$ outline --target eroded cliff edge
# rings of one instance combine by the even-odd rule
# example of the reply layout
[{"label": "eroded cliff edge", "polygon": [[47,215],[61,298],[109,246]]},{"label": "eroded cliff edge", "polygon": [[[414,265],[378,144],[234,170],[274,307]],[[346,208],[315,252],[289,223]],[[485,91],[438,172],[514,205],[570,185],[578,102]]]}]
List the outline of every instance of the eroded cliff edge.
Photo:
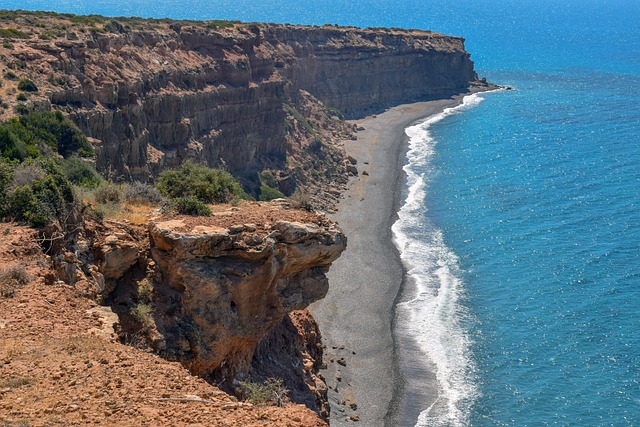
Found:
[{"label": "eroded cliff edge", "polygon": [[[51,106],[66,111],[97,146],[97,168],[104,173],[126,179],[151,180],[163,168],[175,166],[187,159],[196,159],[212,166],[224,166],[251,188],[258,184],[257,173],[265,169],[276,171],[279,189],[288,196],[298,188],[321,198],[333,186],[338,192],[346,182],[348,161],[337,142],[354,131],[340,119],[359,116],[401,103],[427,98],[444,97],[464,91],[477,77],[462,38],[425,31],[392,29],[364,29],[332,26],[314,27],[267,24],[232,24],[223,28],[204,22],[101,20],[84,27],[65,15],[24,15],[9,22],[30,36],[26,39],[14,39],[10,48],[0,47],[2,66],[34,81],[41,90],[24,104],[29,108],[47,109]],[[47,28],[65,28],[52,37],[37,25],[44,20]],[[10,81],[4,91],[14,90]]]},{"label": "eroded cliff edge", "polygon": [[[212,217],[160,216],[150,221],[147,236],[125,225],[113,223],[103,230],[98,227],[86,247],[93,247],[95,252],[84,257],[89,260],[76,274],[78,281],[95,281],[105,283],[102,287],[93,287],[95,295],[111,306],[121,319],[120,336],[126,340],[132,337],[145,341],[157,352],[169,360],[178,360],[194,374],[236,395],[241,393],[239,381],[263,381],[271,377],[282,379],[294,402],[303,403],[327,419],[329,414],[326,386],[318,374],[322,359],[322,346],[316,323],[303,309],[325,296],[328,290],[327,272],[331,264],[346,249],[346,238],[337,226],[320,214],[294,209],[286,202],[245,202],[239,206],[217,205]],[[154,308],[145,318],[139,314],[144,305]],[[76,288],[93,289],[80,282]]]},{"label": "eroded cliff edge", "polygon": [[[243,402],[224,392],[212,381],[208,382],[194,375],[167,354],[177,343],[170,338],[165,339],[157,333],[158,327],[181,314],[181,309],[169,314],[154,294],[163,290],[164,283],[153,278],[163,276],[163,268],[155,269],[149,257],[149,242],[145,228],[112,221],[89,223],[65,254],[45,253],[41,246],[41,232],[17,224],[0,223],[0,343],[0,420],[3,424],[45,426],[54,424],[115,426],[169,425],[173,426],[226,425],[327,427],[318,415],[302,405],[287,403],[285,407],[267,406]],[[277,330],[287,329],[286,345],[269,337],[262,340],[263,345],[273,342],[280,348],[293,352],[292,358],[282,360],[288,366],[286,382],[296,376],[303,384],[291,389],[293,402],[302,402],[314,409],[316,396],[310,387],[316,370],[308,361],[316,347],[312,330],[305,329],[305,311],[295,311],[285,316]],[[139,310],[137,318],[145,324],[136,336],[126,336],[131,329],[131,309],[144,303],[157,307],[144,318]],[[166,352],[144,350],[142,339],[145,334],[163,346]],[[201,328],[204,336],[214,326],[205,321],[188,329],[191,340]],[[108,306],[98,305],[95,301],[97,294],[104,294],[115,303],[116,316]],[[194,339],[187,348],[194,352],[202,343]],[[251,372],[252,380],[262,380],[258,373]],[[213,346],[219,351],[219,340],[214,337]],[[244,331],[243,340],[251,339],[251,333]],[[289,213],[289,219],[300,219],[299,215]],[[145,277],[146,269],[157,274]],[[292,368],[294,360],[300,362],[297,369]],[[252,221],[260,231],[259,221]],[[183,312],[190,312],[186,303]],[[259,299],[259,288],[254,296]],[[179,348],[186,352],[184,343]],[[271,370],[270,376],[279,375]]]}]

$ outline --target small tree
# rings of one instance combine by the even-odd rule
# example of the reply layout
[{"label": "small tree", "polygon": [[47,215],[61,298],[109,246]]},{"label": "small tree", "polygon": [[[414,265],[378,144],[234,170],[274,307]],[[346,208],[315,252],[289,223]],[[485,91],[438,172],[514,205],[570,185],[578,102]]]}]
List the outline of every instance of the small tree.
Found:
[{"label": "small tree", "polygon": [[21,90],[27,92],[36,92],[39,90],[38,89],[34,82],[28,79],[24,78],[19,81],[17,86],[19,90]]}]

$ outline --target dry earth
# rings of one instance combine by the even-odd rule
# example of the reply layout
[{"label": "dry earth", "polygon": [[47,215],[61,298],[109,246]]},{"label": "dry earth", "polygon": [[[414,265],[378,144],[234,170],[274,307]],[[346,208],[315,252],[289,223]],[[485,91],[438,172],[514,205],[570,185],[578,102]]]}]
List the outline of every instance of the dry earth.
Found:
[{"label": "dry earth", "polygon": [[0,426],[106,425],[157,426],[163,425],[180,426],[326,426],[317,415],[301,405],[290,405],[284,408],[269,406],[261,407],[239,401],[201,379],[193,376],[177,362],[169,362],[153,354],[116,342],[113,325],[118,320],[94,302],[83,297],[78,290],[65,284],[45,285],[49,261],[39,248],[36,230],[12,224],[0,224],[0,268],[4,270],[22,266],[29,277],[29,284],[12,287],[0,297]]}]

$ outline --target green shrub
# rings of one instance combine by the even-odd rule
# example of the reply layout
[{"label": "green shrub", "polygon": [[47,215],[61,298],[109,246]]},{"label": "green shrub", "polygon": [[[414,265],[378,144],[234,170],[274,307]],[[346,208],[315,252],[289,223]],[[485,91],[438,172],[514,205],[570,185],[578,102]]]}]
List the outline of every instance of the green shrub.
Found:
[{"label": "green shrub", "polygon": [[41,227],[48,224],[68,211],[67,206],[73,202],[74,198],[71,184],[64,175],[54,161],[45,159],[30,161],[16,166],[7,196],[6,208],[2,215],[14,220],[25,221],[32,227]]},{"label": "green shrub", "polygon": [[268,201],[280,198],[284,198],[285,197],[283,193],[276,189],[265,185],[262,185],[260,188],[259,200],[262,201]]},{"label": "green shrub", "polygon": [[[87,139],[71,120],[65,118],[61,112],[31,112],[24,106],[27,111],[19,117],[12,118],[0,126],[0,155],[7,158],[18,158],[11,155],[14,146],[33,147],[29,157],[35,157],[32,152],[42,152],[45,146],[51,147],[65,158],[76,153],[84,157],[88,157],[93,154],[93,148]],[[21,161],[25,157],[18,157]],[[2,134],[4,128],[4,137]]]},{"label": "green shrub", "polygon": [[121,198],[121,190],[120,186],[110,182],[103,182],[94,192],[95,202],[102,204],[115,203],[119,203]]},{"label": "green shrub", "polygon": [[28,79],[24,78],[19,81],[17,86],[19,90],[21,90],[27,92],[36,92],[39,90],[38,89],[34,82]]},{"label": "green shrub", "polygon": [[4,42],[3,45],[4,48],[12,50],[14,47],[14,45],[12,43],[8,42]]},{"label": "green shrub", "polygon": [[8,194],[9,186],[13,179],[13,172],[12,168],[10,164],[6,162],[0,156],[0,218],[4,216],[4,212],[6,211],[8,200]]},{"label": "green shrub", "polygon": [[77,156],[72,156],[62,162],[62,170],[68,179],[74,184],[82,187],[95,188],[99,186],[102,180],[101,177],[95,169],[85,160]]},{"label": "green shrub", "polygon": [[14,109],[17,114],[24,115],[30,113],[30,109],[23,103],[20,103],[16,105]]},{"label": "green shrub", "polygon": [[272,171],[267,169],[260,172],[259,177],[261,185],[258,197],[260,201],[267,201],[279,198],[283,198],[284,194],[277,189],[278,183],[277,179],[275,175]]},{"label": "green shrub", "polygon": [[0,29],[0,38],[26,39],[30,39],[30,35],[26,33],[16,29],[12,28],[2,28],[4,29]]},{"label": "green shrub", "polygon": [[129,203],[156,206],[164,204],[166,200],[158,189],[150,185],[136,181],[124,187],[122,194],[124,200]]},{"label": "green shrub", "polygon": [[137,288],[138,300],[140,303],[149,304],[152,302],[153,298],[154,286],[151,278],[146,277],[137,283]]},{"label": "green shrub", "polygon": [[31,227],[42,227],[48,224],[53,219],[54,213],[47,204],[39,200],[33,188],[25,185],[14,190],[11,196],[11,202],[9,208],[14,220],[26,220]]},{"label": "green shrub", "polygon": [[26,94],[22,92],[20,92],[16,97],[17,100],[20,101],[26,101],[28,99]]},{"label": "green shrub", "polygon": [[22,161],[28,158],[34,158],[40,156],[40,151],[35,146],[26,144],[14,134],[9,126],[4,126],[0,125],[0,155],[2,158]]},{"label": "green shrub", "polygon": [[276,188],[278,184],[277,179],[275,175],[272,171],[267,169],[268,170],[263,170],[259,175],[260,182],[264,185],[274,188]]},{"label": "green shrub", "polygon": [[18,76],[12,71],[10,70],[5,73],[5,78],[9,79],[10,80],[17,80],[18,78]]},{"label": "green shrub", "polygon": [[190,197],[180,197],[172,200],[171,204],[177,213],[184,215],[197,216],[210,216],[212,213],[211,209],[204,203],[194,198]]},{"label": "green shrub", "polygon": [[161,193],[170,198],[190,198],[198,200],[204,203],[223,203],[228,202],[235,198],[242,198],[247,199],[248,197],[240,185],[231,174],[225,171],[196,165],[190,162],[186,162],[177,169],[164,171],[159,175],[157,186]]},{"label": "green shrub", "polygon": [[155,323],[153,319],[154,308],[149,304],[144,303],[140,303],[134,307],[130,310],[131,315],[139,322],[143,330],[147,330],[151,328]]}]

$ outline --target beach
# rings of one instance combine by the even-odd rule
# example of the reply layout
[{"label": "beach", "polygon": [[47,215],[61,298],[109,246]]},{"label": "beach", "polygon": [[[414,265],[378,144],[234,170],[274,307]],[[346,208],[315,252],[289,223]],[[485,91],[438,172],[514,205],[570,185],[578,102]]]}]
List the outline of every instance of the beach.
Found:
[{"label": "beach", "polygon": [[434,374],[427,371],[415,372],[420,378],[421,393],[408,402],[402,399],[405,382],[392,332],[395,302],[403,285],[404,273],[398,251],[393,242],[391,227],[397,218],[397,212],[402,202],[405,177],[402,168],[405,162],[407,138],[403,130],[413,123],[461,103],[463,95],[449,99],[416,103],[397,106],[379,114],[355,121],[359,127],[356,141],[345,141],[346,153],[357,160],[358,176],[353,178],[338,205],[338,212],[332,215],[348,237],[348,248],[332,266],[329,273],[330,288],[326,297],[312,306],[311,311],[319,324],[325,346],[327,369],[322,372],[329,387],[332,426],[351,425],[355,420],[366,426],[398,425],[400,413],[412,412],[416,419],[419,411],[430,405],[429,400],[421,401],[416,407],[414,400],[435,399],[437,386]]}]

